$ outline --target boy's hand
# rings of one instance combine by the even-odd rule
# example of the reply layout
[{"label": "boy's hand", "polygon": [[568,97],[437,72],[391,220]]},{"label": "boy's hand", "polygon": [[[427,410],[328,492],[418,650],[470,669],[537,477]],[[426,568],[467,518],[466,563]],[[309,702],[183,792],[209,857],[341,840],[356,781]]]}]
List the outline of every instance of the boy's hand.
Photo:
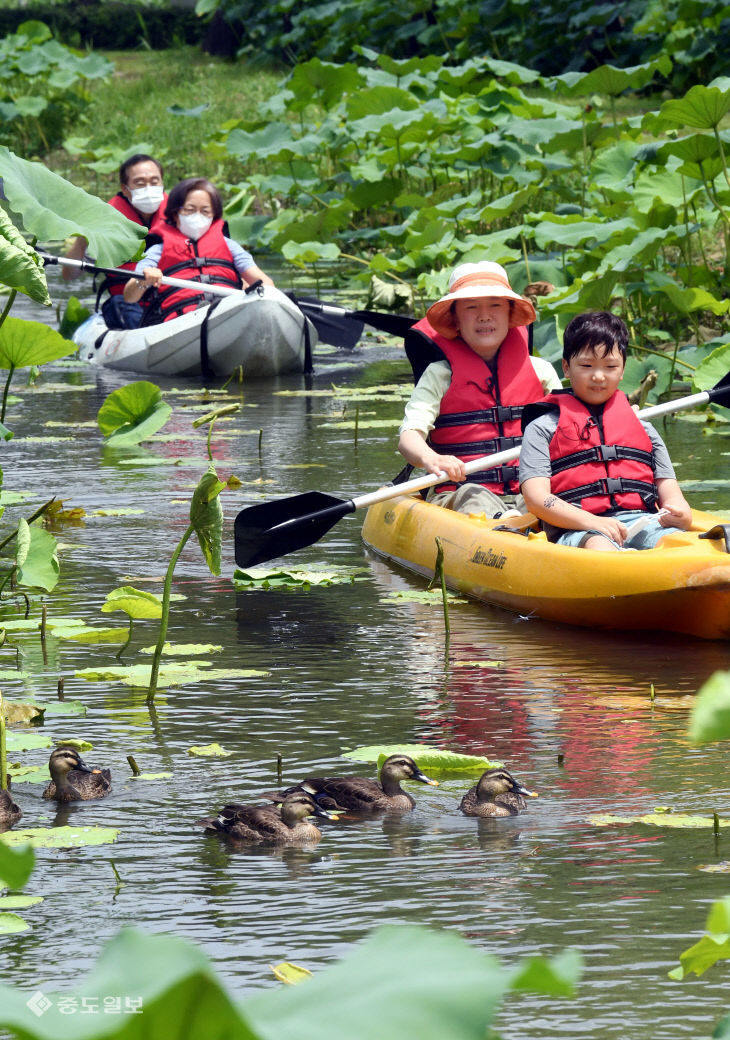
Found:
[{"label": "boy's hand", "polygon": [[621,546],[626,538],[627,530],[626,525],[614,517],[601,515],[589,514],[584,528],[597,531],[611,539]]},{"label": "boy's hand", "polygon": [[666,514],[659,518],[659,522],[662,527],[674,527],[683,530],[688,530],[692,522],[692,517],[691,508],[685,500],[679,501],[667,501],[662,503],[662,509],[667,510]]}]

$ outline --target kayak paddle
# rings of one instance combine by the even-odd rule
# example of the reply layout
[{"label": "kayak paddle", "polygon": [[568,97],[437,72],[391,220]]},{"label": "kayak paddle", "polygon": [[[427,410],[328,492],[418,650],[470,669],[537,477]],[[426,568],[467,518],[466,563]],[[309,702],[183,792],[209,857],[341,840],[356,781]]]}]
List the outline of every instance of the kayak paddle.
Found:
[{"label": "kayak paddle", "polygon": [[[344,516],[382,501],[416,492],[446,480],[446,473],[423,475],[403,483],[388,485],[368,494],[350,499],[341,499],[325,493],[313,491],[245,508],[238,513],[234,527],[234,548],[236,564],[240,567],[248,567],[280,557],[315,543]],[[712,389],[643,409],[638,414],[643,420],[713,402],[730,408],[730,371]],[[467,474],[500,465],[519,458],[521,447],[514,447],[501,452],[471,460],[464,465]]]},{"label": "kayak paddle", "polygon": [[[352,310],[312,298],[298,299],[294,293],[285,293],[312,322],[322,342],[346,349],[352,349],[360,337],[364,323],[397,336],[404,336],[407,330],[418,320],[414,317],[369,311]],[[102,267],[88,261],[54,256],[41,251],[37,251],[44,264],[68,266],[94,273],[122,276],[144,281],[144,275],[123,269]],[[204,293],[225,297],[245,291],[237,288],[163,276],[162,284],[199,291],[204,287]]]}]

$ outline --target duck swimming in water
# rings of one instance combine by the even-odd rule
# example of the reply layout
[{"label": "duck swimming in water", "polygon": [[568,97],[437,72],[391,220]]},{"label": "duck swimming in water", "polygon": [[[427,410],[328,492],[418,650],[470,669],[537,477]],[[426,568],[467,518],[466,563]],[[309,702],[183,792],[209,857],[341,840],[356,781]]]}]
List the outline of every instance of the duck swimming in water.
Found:
[{"label": "duck swimming in water", "polygon": [[8,790],[0,790],[0,830],[6,830],[19,820],[22,816],[22,812],[18,805],[14,802]]},{"label": "duck swimming in water", "polygon": [[308,822],[307,817],[314,816],[336,820],[337,816],[317,805],[313,797],[304,791],[297,789],[284,797],[280,807],[256,806],[233,803],[224,806],[216,817],[196,821],[198,825],[236,839],[254,843],[279,845],[290,844],[311,844],[320,841],[321,832],[315,824]]},{"label": "duck swimming in water", "polygon": [[520,783],[503,766],[485,771],[477,784],[464,795],[459,807],[465,815],[481,817],[504,817],[517,815],[526,806],[525,797],[538,797],[537,793],[529,791]]},{"label": "duck swimming in water", "polygon": [[111,772],[107,769],[97,769],[87,766],[75,749],[66,745],[52,751],[49,762],[49,770],[52,780],[43,792],[43,798],[66,802],[97,799],[105,796],[111,792]]},{"label": "duck swimming in water", "polygon": [[412,758],[403,754],[394,754],[385,759],[380,771],[380,782],[369,778],[353,776],[324,778],[320,777],[308,777],[295,787],[283,792],[276,792],[265,795],[277,801],[290,791],[300,789],[311,794],[320,806],[331,808],[335,806],[354,812],[368,812],[390,810],[411,811],[415,805],[415,800],[401,788],[400,781],[411,779],[436,787],[438,782],[427,777]]}]

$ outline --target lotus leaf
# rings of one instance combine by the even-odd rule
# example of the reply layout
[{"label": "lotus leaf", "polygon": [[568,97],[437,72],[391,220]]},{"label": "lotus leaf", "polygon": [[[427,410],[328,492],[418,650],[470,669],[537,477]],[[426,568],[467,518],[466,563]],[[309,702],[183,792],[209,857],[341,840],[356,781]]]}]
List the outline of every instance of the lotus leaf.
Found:
[{"label": "lotus leaf", "polygon": [[295,964],[288,962],[283,962],[276,965],[270,965],[271,970],[276,978],[283,983],[291,985],[295,985],[307,980],[312,977],[312,973],[307,969]]},{"label": "lotus leaf", "polygon": [[32,872],[35,860],[35,854],[30,846],[24,846],[18,849],[12,849],[0,842],[0,882],[5,886],[11,889],[20,889],[25,885]]},{"label": "lotus leaf", "polygon": [[90,826],[81,827],[61,826],[48,828],[19,828],[0,834],[0,842],[11,846],[28,844],[33,848],[72,848],[113,843],[120,833],[118,829]]},{"label": "lotus leaf", "polygon": [[12,369],[42,365],[68,355],[76,350],[75,345],[64,339],[51,327],[38,322],[7,317],[0,328],[0,369]]},{"label": "lotus leaf", "polygon": [[36,526],[30,526],[22,517],[18,525],[16,562],[18,567],[17,574],[18,583],[24,586],[43,589],[48,592],[52,591],[59,578],[60,568],[56,552],[57,542],[51,534]]},{"label": "lotus leaf", "polygon": [[30,926],[17,914],[6,912],[0,912],[0,935],[19,933],[28,930]]},{"label": "lotus leaf", "polygon": [[706,924],[707,934],[695,944],[680,955],[680,966],[668,972],[670,978],[681,980],[691,973],[700,976],[720,959],[730,959],[730,896],[716,902],[711,907]]},{"label": "lotus leaf", "polygon": [[344,752],[342,757],[359,761],[377,763],[379,769],[386,757],[395,754],[403,754],[411,756],[423,770],[458,773],[469,773],[480,772],[502,764],[483,757],[457,753],[432,747],[428,745],[405,744],[360,747],[348,752]]},{"label": "lotus leaf", "polygon": [[204,757],[229,757],[234,753],[227,750],[217,743],[213,743],[205,746],[192,746],[188,749],[188,753],[192,755]]},{"label": "lotus leaf", "polygon": [[39,733],[9,731],[6,733],[7,751],[23,751],[51,747],[51,741],[49,737]]},{"label": "lotus leaf", "polygon": [[[208,661],[186,663],[177,663],[162,665],[159,670],[159,684],[163,686],[176,686],[197,682],[256,677],[270,675],[267,671],[251,669],[213,669]],[[92,681],[116,680],[128,686],[139,688],[149,688],[151,669],[147,664],[124,667],[110,667],[102,669],[88,669],[75,671],[76,677]]]},{"label": "lotus leaf", "polygon": [[3,698],[0,707],[8,723],[12,724],[28,722],[34,719],[43,717],[44,709],[35,704],[22,703],[10,701],[6,698]]},{"label": "lotus leaf", "polygon": [[44,272],[35,253],[20,234],[10,220],[4,210],[0,209],[0,284],[23,292],[39,303],[45,305],[51,304]]},{"label": "lotus leaf", "polygon": [[215,467],[211,465],[200,481],[194,492],[190,508],[190,522],[197,536],[201,550],[211,571],[215,575],[220,574],[223,513],[219,498],[220,492],[228,485],[218,479]]},{"label": "lotus leaf", "polygon": [[[608,814],[599,814],[589,817],[588,822],[595,826],[626,825],[644,824],[648,825],[680,829],[712,829],[714,825],[714,818],[674,813],[657,812],[633,817]],[[719,819],[720,827],[730,827],[730,820]]]},{"label": "lotus leaf", "polygon": [[150,436],[163,426],[172,412],[171,406],[163,401],[160,389],[154,384],[145,380],[140,380],[125,385],[110,393],[99,410],[97,417],[99,428],[111,445],[116,446],[135,444]]},{"label": "lotus leaf", "polygon": [[100,610],[105,613],[121,610],[132,619],[159,619],[162,614],[162,601],[160,596],[147,592],[138,590],[130,586],[123,586],[108,593],[105,601]]},{"label": "lotus leaf", "polygon": [[730,739],[730,672],[717,671],[702,686],[693,703],[689,723],[689,739],[695,744]]},{"label": "lotus leaf", "polygon": [[24,909],[30,906],[36,905],[44,901],[42,896],[0,896],[0,910],[7,910]]},{"label": "lotus leaf", "polygon": [[[41,163],[24,160],[0,145],[0,175],[10,211],[21,216],[24,230],[42,242],[63,241],[70,236],[81,234],[88,240],[90,252],[101,266],[113,267],[127,260],[135,254],[144,237],[146,230],[124,217],[113,207],[68,182]],[[76,348],[67,343],[68,354]],[[97,55],[89,55],[97,62],[102,59]]]}]

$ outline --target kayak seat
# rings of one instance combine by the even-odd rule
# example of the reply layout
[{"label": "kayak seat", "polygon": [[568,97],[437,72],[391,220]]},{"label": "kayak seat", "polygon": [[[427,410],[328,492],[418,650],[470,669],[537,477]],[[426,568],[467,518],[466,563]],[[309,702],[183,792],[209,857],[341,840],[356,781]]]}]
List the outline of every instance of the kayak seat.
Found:
[{"label": "kayak seat", "polygon": [[536,532],[540,530],[540,525],[537,517],[530,513],[525,513],[507,518],[494,530],[516,531],[515,532],[527,535],[530,531]]},{"label": "kayak seat", "polygon": [[700,534],[698,537],[701,539],[715,540],[716,539],[723,539],[725,552],[730,554],[730,524],[718,524],[709,530]]}]

